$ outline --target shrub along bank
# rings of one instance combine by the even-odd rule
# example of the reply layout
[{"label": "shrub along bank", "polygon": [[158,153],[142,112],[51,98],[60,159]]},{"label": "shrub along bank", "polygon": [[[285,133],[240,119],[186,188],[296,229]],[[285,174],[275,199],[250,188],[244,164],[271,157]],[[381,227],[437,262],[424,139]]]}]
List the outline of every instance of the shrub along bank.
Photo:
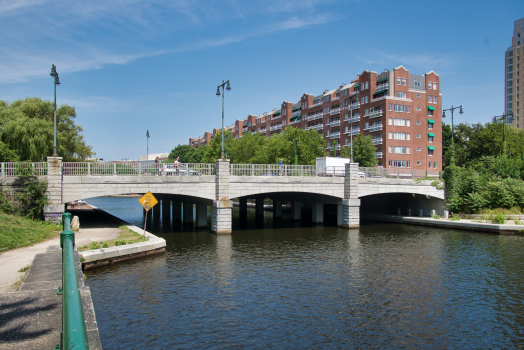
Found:
[{"label": "shrub along bank", "polygon": [[521,212],[524,207],[524,168],[522,159],[500,156],[498,157],[483,157],[476,167],[468,167],[448,166],[445,170],[446,196],[446,206],[451,212],[458,213],[477,213],[484,209],[495,209],[499,208],[508,209],[512,209],[512,212]]},{"label": "shrub along bank", "polygon": [[44,221],[36,221],[23,217],[0,212],[0,253],[9,250],[30,245],[53,238],[59,235],[62,229],[55,224],[48,223]]}]

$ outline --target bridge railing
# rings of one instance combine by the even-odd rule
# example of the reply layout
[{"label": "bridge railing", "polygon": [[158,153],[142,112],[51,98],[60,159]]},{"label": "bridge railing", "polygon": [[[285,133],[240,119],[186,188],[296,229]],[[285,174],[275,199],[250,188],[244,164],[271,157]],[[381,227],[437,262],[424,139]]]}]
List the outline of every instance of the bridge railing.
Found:
[{"label": "bridge railing", "polygon": [[120,163],[98,162],[64,162],[62,165],[63,176],[73,175],[90,176],[113,175],[137,176],[138,175],[164,176],[179,175],[215,175],[216,171],[216,165],[209,163],[181,163],[176,167],[170,163],[154,163],[132,162]]},{"label": "bridge railing", "polygon": [[26,175],[43,176],[47,175],[47,162],[2,162],[0,165],[0,177],[15,176]]},{"label": "bridge railing", "polygon": [[417,178],[433,178],[438,179],[440,176],[440,172],[437,170],[421,170],[401,168],[383,168],[363,167],[359,167],[359,177],[374,178],[398,178],[402,179]]},{"label": "bridge railing", "polygon": [[289,165],[267,164],[230,164],[230,174],[233,176],[344,176],[345,172],[345,166],[327,166],[329,167],[312,165]]}]

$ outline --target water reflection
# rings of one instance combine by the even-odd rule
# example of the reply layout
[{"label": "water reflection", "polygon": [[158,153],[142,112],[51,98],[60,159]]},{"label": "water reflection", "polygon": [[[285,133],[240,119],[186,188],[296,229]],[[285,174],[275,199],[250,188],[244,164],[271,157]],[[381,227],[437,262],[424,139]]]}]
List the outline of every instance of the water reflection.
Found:
[{"label": "water reflection", "polygon": [[357,229],[348,230],[330,226],[314,226],[305,222],[297,226],[290,220],[273,221],[269,213],[258,223],[250,211],[245,221],[232,235],[219,236],[193,229],[157,233],[167,239],[167,254],[87,272],[87,283],[91,288],[103,347],[114,349],[143,348],[261,348],[515,348],[524,342],[524,313],[522,307],[524,259],[524,241],[522,237],[496,236],[415,226],[368,223]]}]

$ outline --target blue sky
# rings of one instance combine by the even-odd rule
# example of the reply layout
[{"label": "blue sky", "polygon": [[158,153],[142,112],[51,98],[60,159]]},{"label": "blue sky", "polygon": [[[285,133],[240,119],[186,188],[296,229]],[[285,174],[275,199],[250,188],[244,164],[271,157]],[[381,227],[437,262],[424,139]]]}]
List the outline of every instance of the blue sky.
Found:
[{"label": "blue sky", "polygon": [[349,82],[364,70],[382,71],[402,65],[417,75],[433,70],[440,75],[444,107],[463,104],[465,113],[456,117],[455,122],[489,122],[493,116],[502,114],[504,105],[504,52],[510,46],[514,20],[524,17],[524,1],[419,1],[242,0],[198,0],[157,1],[123,0],[74,2],[58,0],[0,0],[0,99],[10,102],[21,98],[37,96],[47,100],[53,100],[53,79],[49,76],[51,64],[55,64],[62,84],[57,88],[57,103],[76,106],[76,123],[83,127],[86,141],[105,160],[134,159],[146,154],[146,129],[150,132],[149,153],[168,152],[179,144],[187,144],[190,136],[196,137],[221,125],[221,99],[215,95],[218,83],[230,79],[232,90],[225,96],[225,124],[229,125],[251,113],[257,115],[279,106],[283,100],[296,102],[304,92],[316,94]]}]

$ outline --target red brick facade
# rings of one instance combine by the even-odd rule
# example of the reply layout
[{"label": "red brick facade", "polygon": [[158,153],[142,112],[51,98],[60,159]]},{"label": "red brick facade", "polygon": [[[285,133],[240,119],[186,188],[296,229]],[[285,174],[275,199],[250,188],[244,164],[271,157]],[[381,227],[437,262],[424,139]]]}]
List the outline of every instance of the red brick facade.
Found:
[{"label": "red brick facade", "polygon": [[[380,166],[391,168],[402,168],[422,170],[442,170],[442,99],[439,76],[432,71],[423,75],[412,75],[403,66],[380,73],[365,71],[349,84],[318,95],[304,94],[297,103],[284,101],[279,109],[257,116],[249,114],[245,120],[238,120],[229,128],[236,139],[246,132],[261,132],[268,136],[280,132],[288,126],[317,130],[325,138],[329,155],[340,155],[340,147],[350,147],[351,125],[353,126],[353,137],[359,133],[372,137],[376,148],[376,156]],[[190,144],[196,147],[202,144],[209,144],[212,135],[206,132],[201,138],[190,138]]]}]

